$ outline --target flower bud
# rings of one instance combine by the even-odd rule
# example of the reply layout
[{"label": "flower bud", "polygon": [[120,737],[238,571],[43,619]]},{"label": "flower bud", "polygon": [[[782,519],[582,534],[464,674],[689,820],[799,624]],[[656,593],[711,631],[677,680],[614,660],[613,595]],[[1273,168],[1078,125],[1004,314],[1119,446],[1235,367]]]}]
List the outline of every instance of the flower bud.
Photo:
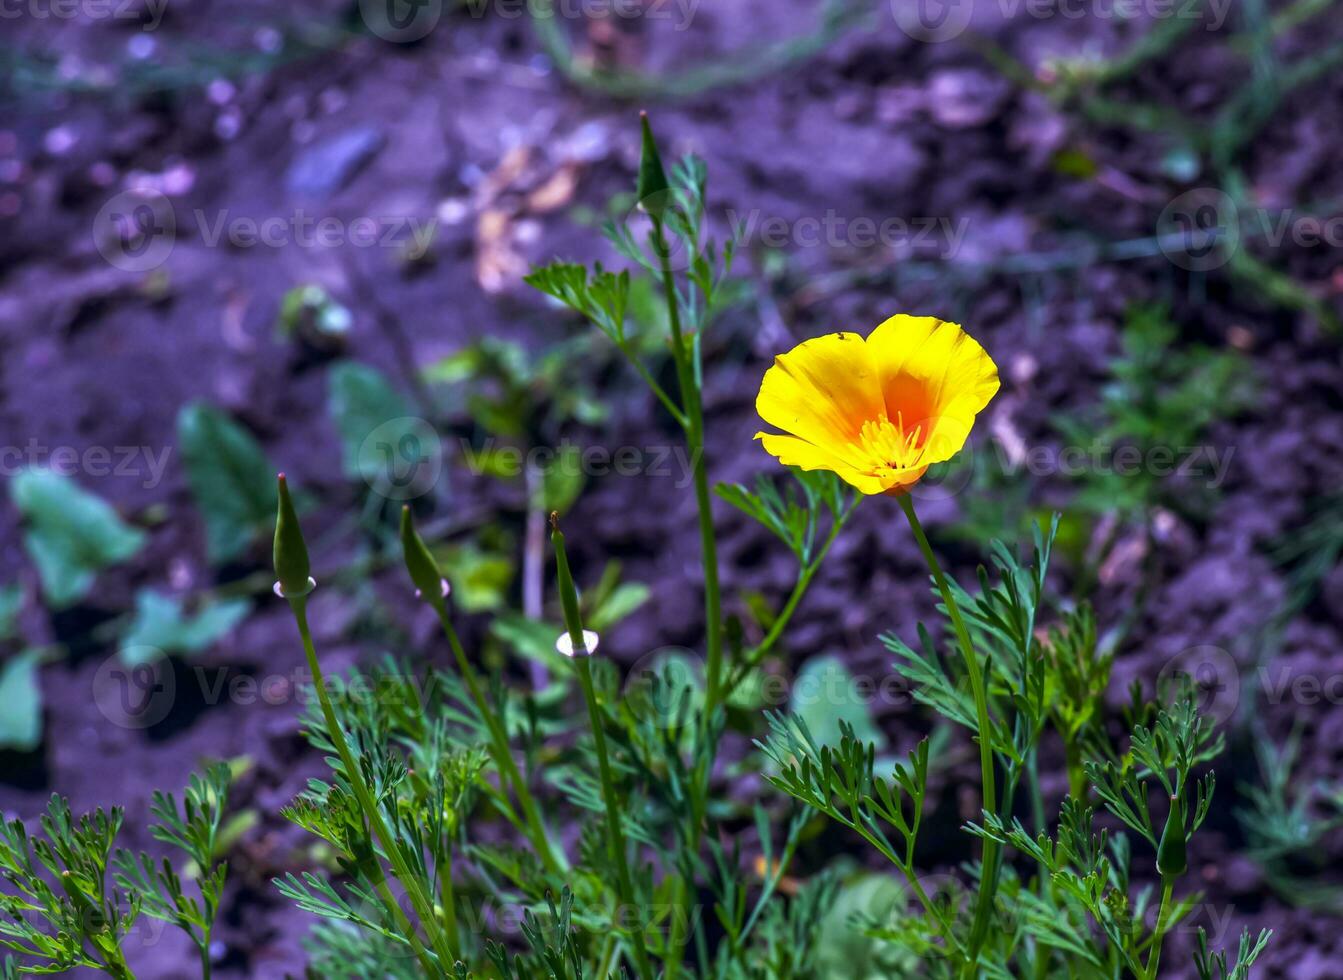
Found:
[{"label": "flower bud", "polygon": [[1177,794],[1171,797],[1167,821],[1158,846],[1157,857],[1157,869],[1163,878],[1177,877],[1184,874],[1187,869],[1186,840],[1186,833],[1181,796]]},{"label": "flower bud", "polygon": [[309,557],[295,509],[288,489],[285,475],[281,472],[278,476],[278,505],[273,550],[274,567],[277,578],[277,592],[286,597],[297,597],[307,594],[314,585],[311,579]]},{"label": "flower bud", "polygon": [[550,519],[552,530],[552,544],[555,550],[557,569],[557,582],[563,609],[566,629],[569,640],[568,648],[573,652],[568,655],[573,656],[580,651],[588,652],[583,631],[577,593],[568,563],[563,534],[559,529],[557,512],[552,512]]},{"label": "flower bud", "polygon": [[660,217],[668,206],[671,194],[668,181],[646,112],[641,112],[642,141],[640,162],[636,193],[640,208],[653,217]]},{"label": "flower bud", "polygon": [[430,552],[415,529],[409,505],[403,506],[400,530],[405,565],[419,597],[433,605],[441,601],[447,593],[447,584]]}]

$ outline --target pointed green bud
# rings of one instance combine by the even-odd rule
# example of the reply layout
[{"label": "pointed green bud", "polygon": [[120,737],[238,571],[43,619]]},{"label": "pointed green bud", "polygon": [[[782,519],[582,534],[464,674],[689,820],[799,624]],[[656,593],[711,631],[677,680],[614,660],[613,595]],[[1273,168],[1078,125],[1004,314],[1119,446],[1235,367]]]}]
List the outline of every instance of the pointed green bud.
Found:
[{"label": "pointed green bud", "polygon": [[[552,530],[552,544],[555,551],[557,567],[557,582],[563,609],[566,632],[557,647],[568,656],[589,655],[595,646],[595,634],[585,634],[582,625],[577,592],[569,566],[563,535],[559,528],[557,512],[552,512],[550,519]],[[587,642],[587,636],[592,636],[594,643]]]},{"label": "pointed green bud", "polygon": [[410,508],[407,504],[402,511],[400,531],[405,565],[410,577],[416,588],[418,596],[434,606],[441,602],[446,593],[446,582],[430,552],[415,529]]},{"label": "pointed green bud", "polygon": [[1157,869],[1163,878],[1179,877],[1187,871],[1186,838],[1186,830],[1181,795],[1171,796],[1169,815],[1158,846],[1157,859]]},{"label": "pointed green bud", "polygon": [[642,146],[636,194],[640,208],[653,217],[660,217],[670,204],[671,194],[670,187],[646,111],[641,113]]},{"label": "pointed green bud", "polygon": [[284,597],[297,597],[307,594],[312,588],[309,557],[295,509],[288,489],[285,475],[278,474],[278,504],[273,551],[274,568],[277,578],[277,592]]}]

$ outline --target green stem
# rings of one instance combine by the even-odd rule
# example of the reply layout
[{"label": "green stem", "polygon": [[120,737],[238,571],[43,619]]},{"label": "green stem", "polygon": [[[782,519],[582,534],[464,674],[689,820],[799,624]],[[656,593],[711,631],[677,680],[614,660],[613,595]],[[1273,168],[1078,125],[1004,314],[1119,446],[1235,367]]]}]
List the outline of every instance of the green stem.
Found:
[{"label": "green stem", "polygon": [[[362,774],[347,743],[331,702],[314,648],[306,615],[306,596],[291,596],[289,603],[296,621],[326,726],[352,789],[377,838],[382,845],[395,874],[406,890],[439,958],[437,968],[421,946],[421,961],[431,975],[446,975],[455,959],[455,952],[447,946],[436,922],[432,907],[407,866],[402,855],[364,781]],[[403,924],[413,946],[419,944],[413,926],[407,919]],[[405,915],[396,902],[392,901],[391,906]]]},{"label": "green stem", "polygon": [[454,949],[461,950],[461,945],[455,903],[455,891],[453,877],[453,865],[451,841],[445,842],[440,871],[440,877],[443,905],[449,942]]},{"label": "green stem", "polygon": [[[605,823],[611,860],[616,866],[618,898],[624,909],[636,910],[640,908],[634,901],[633,881],[629,869],[622,817],[623,811],[612,774],[602,715],[593,685],[587,645],[582,625],[577,592],[569,565],[563,535],[559,528],[556,514],[552,514],[552,542],[555,553],[558,584],[567,634],[571,647],[571,655],[584,694],[598,762],[606,819]],[[641,913],[632,932],[637,973],[645,980],[655,980],[645,944],[645,924]],[[613,930],[620,916],[621,909],[617,909],[617,915],[613,917]]]},{"label": "green stem", "polygon": [[687,422],[686,432],[697,506],[705,584],[705,609],[707,640],[707,693],[705,717],[711,717],[721,695],[722,648],[721,603],[716,545],[704,453],[704,428],[701,392],[698,384],[693,349],[686,345],[681,324],[678,293],[670,262],[670,257],[662,222],[655,219],[654,229],[662,276],[662,283],[668,314],[681,398]]},{"label": "green stem", "polygon": [[[586,653],[577,652],[574,658],[586,702],[598,760],[603,798],[607,814],[608,847],[616,867],[620,899],[626,909],[636,909],[621,816],[621,808],[611,771],[604,727],[592,680],[590,665]],[[644,938],[644,925],[641,915],[631,931],[639,974],[647,980],[653,980],[655,975],[650,964]],[[580,628],[575,639],[575,651],[583,651],[582,633]],[[571,626],[570,632],[573,639],[575,633]]]},{"label": "green stem", "polygon": [[398,925],[404,933],[414,953],[430,976],[439,972],[428,952],[421,942],[413,924],[393,895],[380,866],[376,870],[378,878],[373,884],[386,909],[392,910],[393,917],[398,920]]},{"label": "green stem", "polygon": [[459,637],[448,614],[445,602],[440,598],[432,602],[461,674],[471,696],[489,731],[491,738],[491,753],[502,774],[511,785],[520,806],[534,847],[549,872],[561,876],[567,867],[557,853],[541,818],[536,802],[511,752],[506,731],[486,700],[478,676],[467,658]]},{"label": "green stem", "polygon": [[[992,814],[998,811],[986,682],[966,625],[947,579],[930,545],[908,494],[902,494],[897,498],[906,515],[918,546],[933,576],[950,618],[965,661],[976,709],[983,798],[983,808]],[[995,840],[984,839],[981,866],[981,878],[968,950],[967,970],[973,971],[987,928],[997,882],[998,864],[1001,848]]]},{"label": "green stem", "polygon": [[1161,951],[1165,933],[1168,910],[1172,896],[1174,879],[1163,875],[1162,882],[1162,895],[1153,939],[1144,973],[1147,980],[1155,980],[1160,963]]},{"label": "green stem", "polygon": [[[700,733],[703,737],[723,698],[722,674],[723,670],[720,585],[715,535],[704,455],[705,445],[701,391],[697,381],[696,363],[693,347],[687,347],[681,323],[678,293],[672,270],[663,222],[653,217],[654,246],[658,253],[664,294],[672,339],[672,347],[684,417],[688,453],[691,461],[701,543],[701,557],[704,574],[707,660],[707,694],[700,725]],[[698,851],[707,809],[707,795],[712,766],[712,755],[706,755],[697,765],[690,784],[691,850]],[[679,975],[685,944],[681,924],[688,916],[677,915],[674,922],[666,965],[666,976],[672,980]],[[683,901],[693,890],[693,882],[684,881],[679,891]]]},{"label": "green stem", "polygon": [[835,521],[819,552],[802,569],[791,593],[760,643],[745,653],[740,664],[735,665],[721,694],[724,701],[730,697],[755,667],[759,665],[772,649],[786,628],[828,553],[853,510],[852,506]]},{"label": "green stem", "polygon": [[210,944],[212,928],[210,924],[206,924],[202,931],[202,939],[199,946],[202,975],[202,980],[211,980]]}]

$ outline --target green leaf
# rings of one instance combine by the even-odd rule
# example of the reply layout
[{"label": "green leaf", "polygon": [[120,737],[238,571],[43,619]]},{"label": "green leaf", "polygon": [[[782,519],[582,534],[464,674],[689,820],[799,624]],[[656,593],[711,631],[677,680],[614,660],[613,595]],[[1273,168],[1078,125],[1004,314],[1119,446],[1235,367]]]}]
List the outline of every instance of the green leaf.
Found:
[{"label": "green leaf", "polygon": [[597,607],[588,613],[587,618],[588,625],[593,629],[600,632],[619,622],[633,613],[647,601],[651,594],[650,588],[642,583],[624,583],[615,588]]},{"label": "green leaf", "polygon": [[371,366],[352,361],[345,361],[332,366],[329,376],[329,409],[341,438],[343,469],[348,478],[357,478],[363,474],[365,463],[362,458],[367,452],[364,447],[371,433],[396,420],[405,420],[404,431],[391,432],[392,426],[379,434],[386,436],[386,441],[394,444],[411,429],[416,420],[412,418],[406,401],[381,372]]},{"label": "green leaf", "polygon": [[11,481],[11,499],[24,518],[27,526],[23,542],[38,571],[44,596],[51,607],[60,608],[73,604],[88,594],[99,570],[129,559],[139,551],[145,540],[144,532],[125,523],[110,505],[63,476],[45,470],[26,470]]},{"label": "green leaf", "polygon": [[205,523],[209,561],[217,565],[230,561],[244,552],[261,532],[270,530],[274,519],[275,499],[275,470],[254,437],[226,414],[206,403],[198,401],[184,406],[177,417],[178,437],[194,496]]},{"label": "green leaf", "polygon": [[886,744],[885,737],[872,718],[868,697],[859,689],[853,677],[837,656],[827,655],[813,658],[803,665],[794,682],[791,699],[791,710],[802,718],[819,745],[838,745],[841,738],[841,723],[849,723],[858,741],[874,743],[880,751]]},{"label": "green leaf", "polygon": [[541,509],[546,513],[557,512],[561,515],[565,514],[577,499],[585,484],[585,475],[583,471],[580,448],[567,442],[558,449],[555,457],[544,470],[541,483]]},{"label": "green leaf", "polygon": [[455,603],[465,612],[477,612],[497,609],[504,605],[506,594],[514,573],[513,563],[508,557],[489,553],[470,545],[448,548],[440,564],[451,585]]},{"label": "green leaf", "polygon": [[41,659],[41,651],[30,650],[19,654],[0,666],[0,747],[31,751],[40,744],[42,736],[42,706],[40,689],[37,682],[37,668]]},{"label": "green leaf", "polygon": [[194,614],[185,613],[181,597],[163,595],[153,590],[143,589],[137,594],[135,615],[123,639],[122,659],[131,667],[157,659],[157,653],[152,652],[188,654],[204,650],[230,631],[247,615],[251,608],[250,600],[243,599],[226,600],[207,605]]},{"label": "green leaf", "polygon": [[908,890],[901,882],[889,875],[865,874],[841,890],[822,921],[818,941],[817,980],[873,980],[880,977],[910,975],[905,972],[917,963],[897,944],[868,936],[861,925],[865,921],[884,924],[898,919],[908,901]]},{"label": "green leaf", "polygon": [[23,596],[22,587],[19,583],[15,582],[0,588],[0,642],[14,637],[17,626],[17,617],[21,609]]}]

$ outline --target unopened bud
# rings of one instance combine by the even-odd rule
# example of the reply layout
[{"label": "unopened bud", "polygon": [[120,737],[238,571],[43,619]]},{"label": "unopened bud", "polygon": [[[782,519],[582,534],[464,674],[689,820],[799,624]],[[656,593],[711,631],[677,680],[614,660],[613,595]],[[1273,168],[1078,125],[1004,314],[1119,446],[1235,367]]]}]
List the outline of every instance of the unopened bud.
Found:
[{"label": "unopened bud", "polygon": [[1157,860],[1157,869],[1163,878],[1176,877],[1184,874],[1187,869],[1186,833],[1181,796],[1178,794],[1171,797],[1167,821],[1158,845]]},{"label": "unopened bud", "polygon": [[670,188],[657,145],[646,112],[641,112],[642,145],[636,193],[640,208],[654,217],[659,217],[667,208],[670,196]]},{"label": "unopened bud", "polygon": [[410,577],[416,588],[417,596],[433,605],[445,599],[450,589],[447,581],[442,575],[432,555],[415,529],[409,505],[403,507],[400,528],[404,562]]},{"label": "unopened bud", "polygon": [[552,544],[555,551],[557,570],[557,583],[563,609],[568,651],[557,643],[557,649],[571,657],[576,656],[580,650],[589,655],[596,644],[587,644],[582,626],[577,593],[568,562],[564,536],[559,528],[557,512],[552,512],[550,519],[552,530]]},{"label": "unopened bud", "polygon": [[310,565],[308,553],[294,506],[288,489],[285,475],[281,473],[277,477],[278,491],[278,505],[273,550],[274,569],[277,577],[276,592],[284,597],[299,597],[307,594],[316,586],[310,575]]}]

